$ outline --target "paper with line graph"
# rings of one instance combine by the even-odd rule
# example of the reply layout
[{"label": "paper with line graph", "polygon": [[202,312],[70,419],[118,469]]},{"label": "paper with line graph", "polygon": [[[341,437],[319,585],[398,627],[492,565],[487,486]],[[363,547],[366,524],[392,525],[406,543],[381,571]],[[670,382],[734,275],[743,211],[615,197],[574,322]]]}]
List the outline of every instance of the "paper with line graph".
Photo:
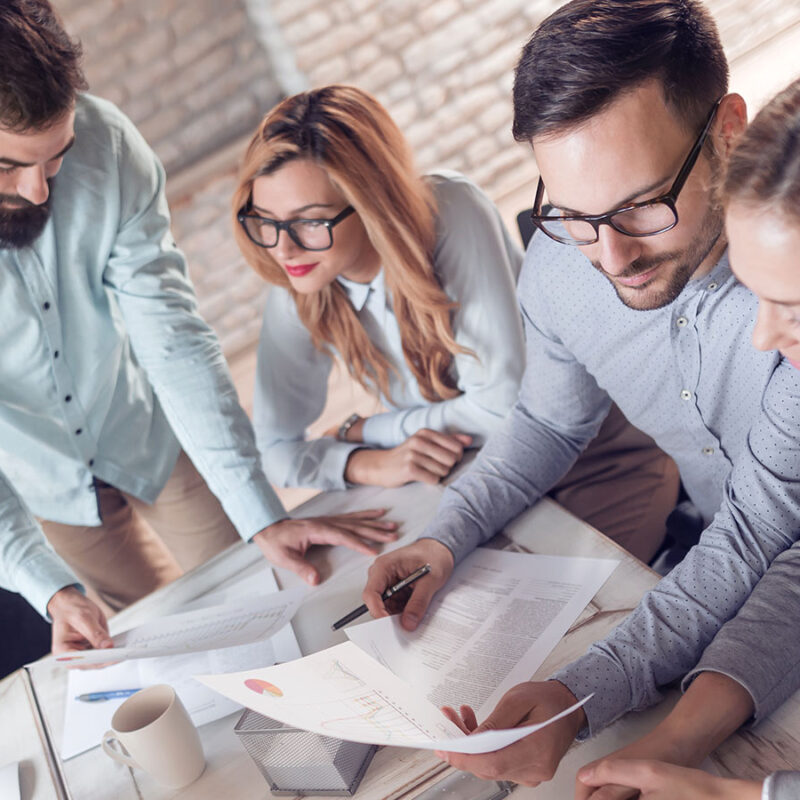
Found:
[{"label": "paper with line graph", "polygon": [[351,642],[347,642],[295,661],[262,669],[221,675],[196,676],[199,681],[238,703],[288,725],[320,734],[365,743],[467,753],[490,752],[506,746],[564,716],[587,701],[588,697],[563,713],[543,723],[506,730],[493,731],[467,736],[423,696]]}]

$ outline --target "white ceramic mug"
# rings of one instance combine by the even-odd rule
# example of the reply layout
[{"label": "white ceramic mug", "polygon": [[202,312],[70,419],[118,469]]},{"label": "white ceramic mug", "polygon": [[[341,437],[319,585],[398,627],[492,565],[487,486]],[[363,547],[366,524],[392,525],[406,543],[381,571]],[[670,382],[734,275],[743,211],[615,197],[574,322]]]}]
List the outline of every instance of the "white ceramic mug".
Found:
[{"label": "white ceramic mug", "polygon": [[[159,782],[172,788],[187,786],[201,775],[206,765],[199,735],[180,699],[170,685],[160,684],[141,690],[130,697],[117,709],[112,718],[112,729],[103,736],[102,749],[114,760],[149,773]],[[112,741],[117,742],[117,747],[110,746]]]}]

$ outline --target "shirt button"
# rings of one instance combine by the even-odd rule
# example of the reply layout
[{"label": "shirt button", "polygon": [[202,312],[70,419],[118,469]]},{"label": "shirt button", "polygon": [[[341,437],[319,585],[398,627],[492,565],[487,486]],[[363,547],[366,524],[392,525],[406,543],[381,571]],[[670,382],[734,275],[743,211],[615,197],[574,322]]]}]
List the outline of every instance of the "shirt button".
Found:
[{"label": "shirt button", "polygon": [[56,350],[54,352],[54,359],[56,359],[59,357],[60,353],[60,351]]},{"label": "shirt button", "polygon": [[82,432],[82,428],[77,428],[75,432],[76,435],[80,435]]},{"label": "shirt button", "polygon": [[46,311],[50,309],[50,303],[49,301],[45,301],[43,304],[43,309]]},{"label": "shirt button", "polygon": [[684,327],[688,324],[688,320],[686,317],[680,316],[676,321],[677,326],[680,327]]},{"label": "shirt button", "polygon": [[94,459],[90,459],[88,462],[88,466],[91,467],[92,467],[94,463]]},{"label": "shirt button", "polygon": [[72,398],[72,396],[68,394],[69,395],[66,395],[64,399],[67,403],[71,402]]},{"label": "shirt button", "polygon": [[680,395],[681,399],[687,401],[691,399],[692,397],[692,393],[688,390],[685,389],[681,391]]},{"label": "shirt button", "polygon": [[716,282],[712,282],[708,284],[707,289],[709,291],[714,291],[717,287],[718,289],[718,285]]},{"label": "shirt button", "polygon": [[707,456],[713,455],[714,453],[714,448],[712,447],[705,447],[702,449],[702,453]]}]

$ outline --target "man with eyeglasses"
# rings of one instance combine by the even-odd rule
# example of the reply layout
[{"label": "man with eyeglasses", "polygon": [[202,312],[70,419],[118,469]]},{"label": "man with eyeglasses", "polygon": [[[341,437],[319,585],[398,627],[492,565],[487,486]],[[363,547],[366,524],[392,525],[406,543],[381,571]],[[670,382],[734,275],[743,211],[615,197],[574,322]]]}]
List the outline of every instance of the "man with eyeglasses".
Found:
[{"label": "man with eyeglasses", "polygon": [[[723,159],[747,124],[744,101],[728,91],[728,69],[714,21],[698,0],[573,0],[545,20],[526,45],[516,70],[514,135],[531,144],[541,173],[532,218],[539,230],[527,252],[518,290],[526,331],[527,365],[518,401],[504,430],[489,440],[470,471],[448,489],[435,519],[417,543],[378,559],[371,569],[364,599],[374,616],[385,614],[379,592],[413,563],[431,563],[433,574],[418,582],[401,621],[412,630],[456,563],[537,500],[569,467],[593,435],[611,401],[676,461],[687,493],[702,514],[706,527],[700,542],[613,633],[547,682],[526,682],[510,690],[479,729],[511,727],[545,719],[594,693],[579,711],[505,749],[486,755],[443,754],[450,764],[485,778],[503,778],[532,786],[550,778],[573,739],[591,736],[626,712],[658,702],[661,687],[687,674],[720,628],[740,608],[773,559],[800,535],[800,463],[797,458],[799,374],[773,353],[756,352],[750,342],[757,300],[733,278],[728,263],[722,213],[715,192]],[[477,729],[475,715],[466,707],[457,719],[468,732]]]},{"label": "man with eyeglasses", "polygon": [[85,594],[84,585],[115,611],[242,539],[255,541],[266,557],[316,584],[320,575],[303,557],[311,544],[344,544],[366,554],[375,552],[368,542],[394,540],[393,524],[379,520],[382,510],[307,520],[290,520],[262,471],[250,423],[239,403],[216,337],[198,313],[185,262],[170,233],[162,167],[132,124],[112,104],[86,94],[78,45],[70,40],[47,0],[5,0],[0,6],[0,463],[0,586],[19,593],[53,623],[53,651],[110,645],[105,615]]}]

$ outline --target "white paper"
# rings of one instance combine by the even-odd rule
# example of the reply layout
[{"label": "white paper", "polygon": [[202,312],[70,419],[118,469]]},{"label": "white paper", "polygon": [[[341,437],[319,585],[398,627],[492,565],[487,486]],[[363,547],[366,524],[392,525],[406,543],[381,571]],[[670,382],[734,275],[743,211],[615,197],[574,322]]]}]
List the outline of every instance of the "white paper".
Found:
[{"label": "white paper", "polygon": [[309,592],[304,586],[268,595],[258,595],[213,606],[175,614],[153,620],[115,637],[113,648],[107,649],[76,651],[55,656],[55,660],[73,665],[123,661],[132,658],[144,658],[191,653],[236,646],[266,639],[282,628],[290,621]]},{"label": "white paper", "polygon": [[0,797],[4,800],[20,800],[19,763],[13,762],[0,768]]},{"label": "white paper", "polygon": [[617,566],[617,560],[521,554],[478,548],[457,567],[444,590],[436,595],[425,617],[414,633],[403,630],[397,616],[382,618],[346,629],[351,641],[425,695],[435,706],[470,704],[480,719],[486,716],[510,688],[530,679]]},{"label": "white paper", "polygon": [[204,684],[233,700],[271,718],[300,729],[347,740],[373,744],[467,753],[489,752],[509,745],[579,707],[587,698],[561,714],[540,724],[467,736],[438,709],[406,683],[349,641],[291,663],[231,674],[196,676]]},{"label": "white paper", "polygon": [[[78,695],[97,691],[147,687],[159,683],[166,683],[172,686],[187,709],[195,725],[200,726],[238,711],[241,706],[198,683],[191,676],[197,672],[220,673],[266,666],[274,663],[295,660],[302,656],[291,625],[287,624],[268,640],[201,653],[126,661],[103,669],[69,670],[64,730],[60,755],[65,760],[99,745],[102,736],[111,726],[111,717],[126,698],[105,701],[87,702],[76,700]],[[267,567],[231,585],[219,589],[192,603],[192,607],[208,604],[215,605],[223,600],[234,600],[237,594],[251,594],[256,591],[277,592],[278,587],[271,569]]]}]

